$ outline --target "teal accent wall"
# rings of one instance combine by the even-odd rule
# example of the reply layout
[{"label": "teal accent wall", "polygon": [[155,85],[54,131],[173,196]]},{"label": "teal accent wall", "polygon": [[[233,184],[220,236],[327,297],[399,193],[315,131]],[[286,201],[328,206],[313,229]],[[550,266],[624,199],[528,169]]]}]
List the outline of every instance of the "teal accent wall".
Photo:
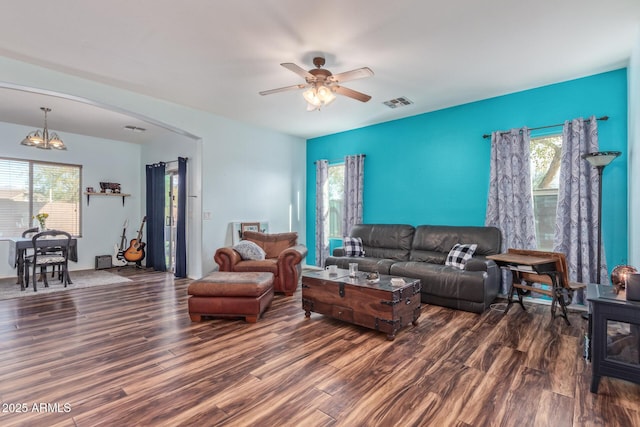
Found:
[{"label": "teal accent wall", "polygon": [[603,239],[606,259],[610,270],[616,265],[627,261],[627,69],[614,71],[524,91],[313,139],[307,140],[307,226],[308,264],[315,264],[315,161],[321,159],[336,160],[350,154],[365,153],[364,223],[390,223],[483,226],[485,217],[488,189],[490,154],[490,139],[483,139],[483,134],[526,126],[531,128],[556,124],[579,117],[610,116],[609,120],[599,122],[599,149],[621,151],[622,155],[605,168],[603,179]]}]

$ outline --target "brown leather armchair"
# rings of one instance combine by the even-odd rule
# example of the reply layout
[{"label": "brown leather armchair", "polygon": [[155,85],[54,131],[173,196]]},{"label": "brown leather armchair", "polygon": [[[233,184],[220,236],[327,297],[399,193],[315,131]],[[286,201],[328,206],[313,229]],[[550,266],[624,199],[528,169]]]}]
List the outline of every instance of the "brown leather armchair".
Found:
[{"label": "brown leather armchair", "polygon": [[274,276],[273,286],[275,292],[281,292],[290,297],[296,291],[302,270],[301,263],[307,254],[306,246],[297,244],[297,233],[293,232],[289,233],[268,234],[246,231],[242,234],[244,239],[254,242],[264,250],[266,255],[264,260],[243,260],[239,253],[231,247],[218,248],[214,256],[214,260],[220,266],[220,271],[235,272],[271,272]]}]

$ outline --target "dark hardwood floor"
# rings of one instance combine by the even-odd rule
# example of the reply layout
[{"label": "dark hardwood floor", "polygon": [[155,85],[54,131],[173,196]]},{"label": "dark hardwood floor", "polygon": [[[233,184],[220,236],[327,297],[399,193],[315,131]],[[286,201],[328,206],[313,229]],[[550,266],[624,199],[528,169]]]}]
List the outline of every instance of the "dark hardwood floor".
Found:
[{"label": "dark hardwood floor", "polygon": [[175,280],[168,274],[126,268],[119,272],[134,282],[0,301],[0,371],[1,425],[56,426],[189,426],[491,426],[640,426],[640,385],[603,377],[597,396],[589,392],[591,366],[581,358],[585,322],[578,313],[571,314],[572,326],[567,327],[562,319],[550,320],[549,307],[533,306],[526,313],[515,305],[506,316],[494,309],[479,315],[424,304],[418,326],[404,328],[392,342],[384,334],[336,321],[314,313],[307,320],[301,307],[300,290],[290,299],[278,294],[263,318],[253,325],[240,320],[218,319],[192,323],[187,313],[187,280]]}]

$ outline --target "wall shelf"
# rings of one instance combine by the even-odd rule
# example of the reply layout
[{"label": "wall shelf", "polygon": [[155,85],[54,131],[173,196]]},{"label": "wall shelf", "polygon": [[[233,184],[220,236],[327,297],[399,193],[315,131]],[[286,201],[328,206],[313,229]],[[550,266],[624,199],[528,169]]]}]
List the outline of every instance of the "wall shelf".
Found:
[{"label": "wall shelf", "polygon": [[125,202],[125,198],[131,196],[131,194],[119,193],[112,193],[90,192],[83,192],[86,196],[87,202],[87,206],[89,205],[90,197],[93,196],[103,196],[118,197],[122,197],[122,203],[124,207]]}]

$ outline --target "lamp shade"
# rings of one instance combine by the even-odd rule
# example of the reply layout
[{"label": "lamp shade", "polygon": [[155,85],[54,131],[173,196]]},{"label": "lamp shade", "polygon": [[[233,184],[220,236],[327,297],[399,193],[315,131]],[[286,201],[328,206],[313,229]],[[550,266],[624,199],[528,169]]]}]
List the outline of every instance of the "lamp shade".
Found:
[{"label": "lamp shade", "polygon": [[31,136],[33,135],[29,134],[22,140],[21,144],[27,146],[34,146],[35,144],[32,140]]},{"label": "lamp shade", "polygon": [[52,133],[50,138],[49,140],[49,144],[52,148],[60,150],[66,150],[66,147],[62,140],[58,137],[58,136],[55,132],[53,133]]},{"label": "lamp shade", "polygon": [[588,161],[592,166],[597,167],[604,167],[613,161],[616,157],[620,156],[621,152],[617,151],[602,151],[600,152],[594,152],[583,154],[582,158]]}]

